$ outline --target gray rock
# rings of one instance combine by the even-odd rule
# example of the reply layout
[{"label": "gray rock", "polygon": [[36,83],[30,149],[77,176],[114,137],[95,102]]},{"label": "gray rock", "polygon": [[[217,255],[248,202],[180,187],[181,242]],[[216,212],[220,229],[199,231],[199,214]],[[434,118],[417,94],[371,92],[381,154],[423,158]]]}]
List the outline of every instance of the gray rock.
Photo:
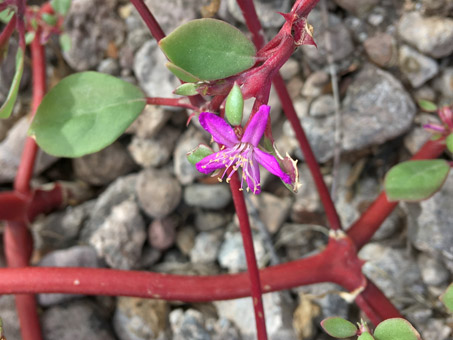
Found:
[{"label": "gray rock", "polygon": [[179,136],[179,132],[177,129],[170,127],[164,127],[153,139],[145,139],[135,136],[133,137],[131,142],[128,147],[129,151],[136,163],[146,168],[149,167],[158,167],[167,163],[170,158],[177,139]]},{"label": "gray rock", "polygon": [[419,151],[419,149],[433,136],[430,132],[425,129],[421,127],[414,127],[404,138],[404,144],[411,154],[414,154]]},{"label": "gray rock", "polygon": [[176,244],[179,249],[183,254],[188,255],[189,255],[195,244],[195,239],[196,233],[193,227],[189,226],[182,226],[184,227],[178,229],[176,236]]},{"label": "gray rock", "polygon": [[177,218],[173,216],[168,217],[154,220],[150,225],[148,229],[148,240],[150,245],[156,249],[161,250],[166,250],[174,244],[176,235],[176,228],[178,224]]},{"label": "gray rock", "polygon": [[161,257],[162,253],[161,251],[157,249],[145,244],[145,246],[143,247],[141,256],[139,260],[134,267],[134,269],[141,270],[149,270],[149,268],[158,262]]},{"label": "gray rock", "polygon": [[408,43],[416,47],[421,52],[436,58],[444,57],[450,54],[453,50],[453,19],[442,17],[424,17],[418,12],[411,12],[403,14],[398,24],[398,31],[401,38]]},{"label": "gray rock", "polygon": [[404,249],[396,249],[377,243],[368,243],[359,251],[359,257],[367,262],[363,265],[362,270],[385,294],[398,308],[402,308],[410,301],[415,302],[414,295],[423,293],[425,289],[421,281],[421,276],[417,264],[411,258]]},{"label": "gray rock", "polygon": [[451,101],[453,98],[453,67],[448,67],[443,70],[443,71],[440,76],[435,80],[436,89],[441,92],[443,96]]},{"label": "gray rock", "polygon": [[224,318],[216,319],[210,318],[206,320],[206,328],[212,335],[211,340],[242,340],[239,332],[236,328],[234,324],[229,320]]},{"label": "gray rock", "polygon": [[432,318],[425,324],[417,327],[421,335],[424,340],[444,340],[451,339],[451,328],[445,324],[445,320]]},{"label": "gray rock", "polygon": [[117,298],[117,307],[113,319],[113,324],[115,332],[119,339],[126,340],[140,340],[157,339],[164,335],[166,330],[169,311],[169,306],[167,301],[159,300],[124,297]]},{"label": "gray rock", "polygon": [[116,59],[111,58],[107,58],[103,60],[102,60],[98,66],[97,69],[98,72],[109,74],[114,76],[118,76],[120,73],[120,67]]},{"label": "gray rock", "polygon": [[427,255],[423,253],[419,255],[417,260],[423,280],[426,285],[433,286],[440,286],[445,285],[448,281],[450,276],[448,271],[444,264],[438,259]]},{"label": "gray rock", "polygon": [[120,269],[132,269],[141,256],[142,248],[146,239],[145,225],[137,204],[132,200],[127,200],[111,208],[111,214],[107,216],[103,224],[90,237],[89,242],[96,250],[99,256],[104,259],[110,267]]},{"label": "gray rock", "polygon": [[381,67],[391,67],[397,63],[397,59],[398,52],[396,46],[396,42],[394,38],[389,34],[385,33],[379,33],[366,39],[363,44],[366,52],[371,61]]},{"label": "gray rock", "polygon": [[[5,183],[13,181],[20,163],[23,149],[27,135],[27,131],[30,124],[28,117],[24,117],[15,123],[8,133],[7,137],[0,143],[0,183]],[[37,155],[36,164],[34,168],[34,175],[37,175],[41,173],[51,165],[56,162],[58,158],[51,156],[40,150],[39,150]]]},{"label": "gray rock", "polygon": [[184,192],[184,199],[185,203],[191,206],[199,207],[209,209],[221,209],[226,207],[230,203],[231,199],[231,193],[228,185],[222,184],[207,185],[205,184],[193,184],[188,186],[187,186]]},{"label": "gray rock", "polygon": [[194,245],[190,252],[190,258],[192,263],[208,263],[213,262],[216,260],[219,249],[221,242],[222,233],[214,232],[201,232],[196,236],[194,241]]},{"label": "gray rock", "polygon": [[[291,5],[290,0],[259,0],[254,3],[258,16],[264,27],[268,28],[273,27],[278,28],[284,24],[284,18],[277,12],[285,13],[290,11]],[[235,19],[245,24],[245,20],[243,16],[240,8],[235,0],[228,0],[228,9],[229,11]]]},{"label": "gray rock", "polygon": [[413,87],[419,87],[427,81],[432,78],[438,73],[439,69],[437,62],[434,59],[427,57],[408,46],[404,45],[400,47],[399,56],[399,65],[401,70],[409,80]]},{"label": "gray rock", "polygon": [[451,233],[451,224],[453,220],[452,202],[453,188],[453,173],[450,172],[449,176],[440,191],[430,198],[419,203],[409,203],[403,204],[407,211],[408,219],[408,232],[409,238],[416,248],[429,254],[434,257],[438,257],[443,260],[451,272],[453,272],[453,233]]},{"label": "gray rock", "polygon": [[[240,232],[226,232],[225,238],[218,251],[218,261],[221,267],[226,268],[231,273],[235,273],[247,270],[247,264],[243,246],[242,237]],[[254,239],[254,249],[258,265],[261,269],[266,264],[267,260],[263,243],[260,237],[255,234]]]},{"label": "gray rock", "polygon": [[115,142],[106,148],[98,152],[74,159],[72,162],[75,174],[79,178],[88,183],[94,185],[104,185],[109,183],[119,177],[125,175],[133,170],[135,166],[125,147],[120,142]]},{"label": "gray rock", "polygon": [[3,323],[3,330],[5,337],[9,340],[21,340],[22,338],[20,331],[20,326],[15,304],[15,299],[14,295],[2,295],[0,298],[0,306],[1,316]]},{"label": "gray rock", "polygon": [[63,53],[64,58],[72,68],[78,71],[84,71],[95,67],[100,63],[104,56],[109,44],[113,43],[118,46],[124,41],[125,27],[124,23],[116,14],[114,1],[105,1],[98,3],[88,0],[73,0],[71,6],[71,8],[64,24],[64,31],[70,36],[71,42],[71,47],[69,51]]},{"label": "gray rock", "polygon": [[[426,100],[430,101],[435,102],[437,96],[436,92],[433,88],[428,85],[425,85],[415,90],[413,94],[415,102],[417,102],[421,100]],[[437,80],[440,77],[436,77]]]},{"label": "gray rock", "polygon": [[192,184],[195,179],[203,177],[204,175],[196,170],[195,166],[192,165],[187,159],[187,153],[191,151],[201,144],[207,144],[207,139],[203,136],[205,135],[192,126],[189,126],[187,130],[181,135],[176,144],[173,156],[174,164],[174,171],[176,176],[182,185]]},{"label": "gray rock", "polygon": [[172,93],[180,83],[174,75],[164,66],[167,61],[167,59],[158,47],[155,40],[149,40],[139,49],[135,56],[133,69],[141,87],[149,97],[176,97],[176,95],[171,95]]},{"label": "gray rock", "polygon": [[[316,71],[309,75],[306,80],[303,86],[301,94],[306,97],[316,97],[321,95],[325,86],[330,82],[330,77],[326,72],[322,71]],[[298,111],[297,109],[298,114],[302,114]]]},{"label": "gray rock", "polygon": [[135,134],[138,138],[148,139],[152,138],[158,134],[169,119],[172,113],[168,111],[165,111],[162,107],[158,106],[150,105],[146,105],[143,111],[140,115],[129,127],[125,132]]},{"label": "gray rock", "polygon": [[118,179],[111,183],[103,193],[99,195],[99,196],[95,202],[94,206],[90,211],[90,215],[86,223],[81,232],[81,240],[88,241],[93,232],[94,232],[101,226],[113,207],[128,199],[135,198],[135,187],[137,179],[137,174],[132,174]]},{"label": "gray rock", "polygon": [[139,173],[136,187],[139,203],[146,213],[152,217],[161,218],[169,215],[178,205],[181,199],[181,187],[177,180],[167,172],[163,170],[146,169]]},{"label": "gray rock", "polygon": [[176,309],[171,312],[169,317],[170,321],[171,328],[173,332],[173,340],[184,340],[188,339],[201,340],[211,340],[211,336],[205,327],[205,320],[202,314],[198,311],[191,309],[184,311],[181,309]]},{"label": "gray rock", "polygon": [[365,15],[367,13],[375,6],[379,3],[379,0],[335,0],[336,3],[341,7],[350,12],[356,16],[361,17]]},{"label": "gray rock", "polygon": [[289,80],[295,76],[299,73],[300,69],[299,61],[293,58],[289,58],[287,62],[281,67],[280,72],[281,75],[284,80]]},{"label": "gray rock", "polygon": [[198,209],[196,211],[194,223],[197,230],[202,231],[208,231],[217,229],[225,227],[231,219],[231,215],[224,212],[208,211]]},{"label": "gray rock", "polygon": [[321,117],[330,115],[334,113],[335,111],[335,103],[334,99],[332,95],[323,95],[319,97],[315,99],[314,99],[310,106],[309,113],[312,116],[317,117]]},{"label": "gray rock", "polygon": [[103,317],[98,307],[90,300],[84,299],[52,307],[46,310],[41,317],[41,323],[45,340],[62,340],[85,339],[93,339],[113,340],[115,339],[106,320]]},{"label": "gray rock", "polygon": [[[42,258],[38,265],[42,267],[85,267],[94,268],[101,267],[101,263],[98,259],[95,249],[90,246],[76,246],[71,248],[56,251],[49,253]],[[82,295],[70,294],[60,294],[56,293],[54,294],[38,294],[38,301],[41,306],[50,306],[74,299]]]}]

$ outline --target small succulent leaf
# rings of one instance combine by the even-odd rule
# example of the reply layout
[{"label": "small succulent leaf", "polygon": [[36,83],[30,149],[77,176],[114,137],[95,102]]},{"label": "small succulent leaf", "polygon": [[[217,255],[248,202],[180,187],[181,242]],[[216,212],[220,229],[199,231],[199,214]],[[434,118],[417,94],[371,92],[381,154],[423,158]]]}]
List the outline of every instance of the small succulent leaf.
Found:
[{"label": "small succulent leaf", "polygon": [[450,312],[453,312],[453,284],[450,284],[445,292],[440,298],[441,300]]},{"label": "small succulent leaf", "polygon": [[451,134],[447,136],[446,141],[446,145],[449,151],[453,153],[453,133],[451,133]]},{"label": "small succulent leaf", "polygon": [[24,65],[24,54],[21,48],[18,48],[16,55],[16,69],[10,89],[5,101],[0,108],[0,118],[8,118],[12,113],[19,89],[20,83],[22,77]]},{"label": "small succulent leaf", "polygon": [[230,124],[234,126],[240,125],[242,122],[243,111],[244,105],[244,101],[240,87],[235,83],[227,97],[225,105],[225,116]]},{"label": "small succulent leaf", "polygon": [[375,340],[373,336],[368,332],[365,332],[361,334],[357,339],[358,340]]},{"label": "small succulent leaf", "polygon": [[59,35],[59,40],[60,46],[63,52],[67,52],[71,49],[72,43],[70,36],[66,33],[63,33]]},{"label": "small succulent leaf", "polygon": [[418,104],[423,111],[430,112],[436,112],[438,108],[436,104],[430,101],[422,99],[421,98],[418,102]]},{"label": "small succulent leaf", "polygon": [[253,66],[255,62],[255,48],[251,41],[238,29],[223,21],[214,19],[201,19],[193,20],[179,27],[165,38],[159,41],[159,45],[170,61],[182,69],[203,80],[213,80],[226,78],[241,72]]},{"label": "small succulent leaf", "polygon": [[51,5],[52,7],[58,14],[63,15],[63,16],[67,14],[70,8],[71,4],[71,0],[51,0]]},{"label": "small succulent leaf", "polygon": [[324,319],[321,323],[322,328],[331,336],[337,338],[347,338],[356,335],[358,330],[356,326],[351,322],[342,318],[338,317],[329,317],[331,318]]},{"label": "small succulent leaf", "polygon": [[387,197],[390,201],[418,201],[428,198],[439,190],[447,177],[450,167],[448,163],[444,160],[436,159],[438,160],[426,160],[406,161],[395,166],[386,174],[384,186]]},{"label": "small succulent leaf", "polygon": [[53,15],[47,13],[43,13],[42,16],[42,20],[46,23],[51,26],[55,26],[57,23],[57,18]]},{"label": "small succulent leaf", "polygon": [[165,65],[177,78],[185,82],[192,83],[198,82],[202,80],[201,79],[193,75],[176,65],[168,61]]},{"label": "small succulent leaf", "polygon": [[187,154],[188,161],[194,166],[204,158],[214,153],[214,152],[211,148],[204,144],[201,144],[198,146],[193,150]]},{"label": "small succulent leaf", "polygon": [[31,43],[35,37],[35,35],[36,35],[34,31],[30,31],[25,34],[25,41],[27,45]]},{"label": "small succulent leaf", "polygon": [[191,96],[196,95],[198,94],[197,87],[198,89],[198,85],[194,83],[184,83],[176,88],[174,92],[174,94],[185,96]]},{"label": "small succulent leaf", "polygon": [[106,74],[88,71],[74,74],[63,79],[46,94],[39,107],[29,130],[28,134],[34,136],[39,146],[48,153],[56,156],[71,157],[78,157],[101,150],[115,141],[140,114],[146,103],[146,98],[142,91],[130,83]]},{"label": "small succulent leaf", "polygon": [[14,12],[9,8],[0,12],[0,22],[7,24],[11,19],[14,14]]},{"label": "small succulent leaf", "polygon": [[421,340],[420,334],[417,331],[408,321],[401,318],[391,318],[393,319],[388,319],[380,323],[376,328],[373,335],[376,340]]}]

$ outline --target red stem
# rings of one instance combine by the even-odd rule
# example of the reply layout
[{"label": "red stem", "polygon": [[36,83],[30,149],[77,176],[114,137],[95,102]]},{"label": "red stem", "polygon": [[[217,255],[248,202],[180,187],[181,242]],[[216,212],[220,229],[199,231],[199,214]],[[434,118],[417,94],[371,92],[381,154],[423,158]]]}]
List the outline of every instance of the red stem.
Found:
[{"label": "red stem", "polygon": [[23,195],[19,195],[14,192],[0,192],[0,220],[16,221],[21,220],[27,213],[28,203],[27,201],[28,197]]},{"label": "red stem", "polygon": [[234,204],[238,217],[240,230],[241,232],[246,259],[251,289],[251,294],[255,315],[257,334],[259,340],[267,340],[267,336],[266,327],[263,304],[259,270],[258,270],[254,248],[253,240],[246,205],[238,176],[237,173],[231,177],[230,186]]},{"label": "red stem", "polygon": [[[384,192],[382,192],[369,208],[362,215],[347,231],[348,236],[352,239],[358,249],[364,246],[371,238],[384,221],[398,204],[398,202],[389,202]],[[420,150],[411,158],[412,160],[437,158],[445,149],[445,139],[438,139],[440,140],[426,142]]]},{"label": "red stem", "polygon": [[149,29],[154,38],[158,41],[159,41],[165,37],[165,34],[148,8],[145,4],[143,0],[130,0],[130,1],[135,7],[141,16],[143,20]]},{"label": "red stem", "polygon": [[249,30],[252,34],[252,38],[253,42],[258,50],[262,48],[265,44],[265,40],[262,28],[256,12],[255,7],[252,0],[236,0],[246,20],[246,24]]},{"label": "red stem", "polygon": [[146,98],[146,103],[150,105],[158,105],[165,106],[180,107],[190,109],[195,111],[199,109],[198,108],[190,103],[186,103],[185,98],[171,98],[153,97],[150,97]]},{"label": "red stem", "polygon": [[4,29],[1,33],[0,36],[0,50],[1,52],[4,48],[4,45],[8,42],[16,27],[16,22],[17,20],[16,15],[13,15],[13,16]]}]

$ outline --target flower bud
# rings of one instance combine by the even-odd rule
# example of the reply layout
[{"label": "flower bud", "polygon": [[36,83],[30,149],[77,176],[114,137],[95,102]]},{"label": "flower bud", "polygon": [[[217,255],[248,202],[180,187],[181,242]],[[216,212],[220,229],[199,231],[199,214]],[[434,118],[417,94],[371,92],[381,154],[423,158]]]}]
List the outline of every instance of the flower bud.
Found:
[{"label": "flower bud", "polygon": [[244,105],[244,101],[240,87],[235,83],[226,99],[225,110],[225,116],[229,123],[234,126],[240,125],[242,121],[243,109]]}]

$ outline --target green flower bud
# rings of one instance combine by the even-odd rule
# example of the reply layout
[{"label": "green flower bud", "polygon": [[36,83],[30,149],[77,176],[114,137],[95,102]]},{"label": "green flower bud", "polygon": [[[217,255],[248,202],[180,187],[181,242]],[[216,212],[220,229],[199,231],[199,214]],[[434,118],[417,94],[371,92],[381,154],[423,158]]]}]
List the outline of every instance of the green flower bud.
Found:
[{"label": "green flower bud", "polygon": [[240,125],[242,121],[242,117],[244,104],[244,101],[240,87],[235,83],[228,96],[227,97],[225,107],[225,116],[229,123],[234,126]]},{"label": "green flower bud", "polygon": [[174,92],[174,94],[186,96],[191,96],[196,95],[198,94],[197,89],[198,88],[197,84],[193,83],[184,83],[176,88]]}]

